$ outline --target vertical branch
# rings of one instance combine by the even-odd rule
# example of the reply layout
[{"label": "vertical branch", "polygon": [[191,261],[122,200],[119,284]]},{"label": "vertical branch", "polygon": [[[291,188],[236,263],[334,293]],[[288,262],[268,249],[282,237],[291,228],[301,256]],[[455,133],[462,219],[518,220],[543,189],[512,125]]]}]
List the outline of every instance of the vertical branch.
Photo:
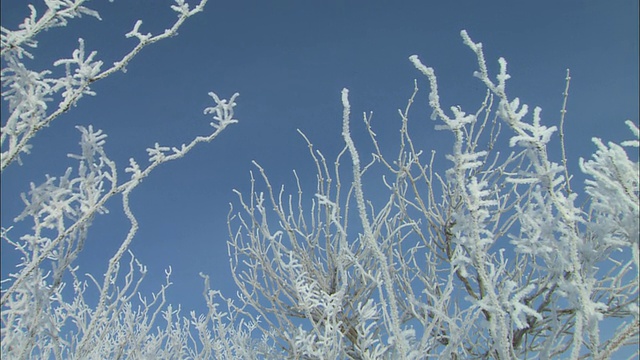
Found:
[{"label": "vertical branch", "polygon": [[[348,99],[348,90],[343,88],[342,93],[343,115],[343,129],[342,134],[351,156],[354,180],[354,186],[357,206],[361,223],[363,227],[365,244],[372,250],[381,268],[385,288],[388,298],[390,311],[391,329],[391,334],[397,344],[398,351],[402,357],[406,356],[408,350],[406,341],[400,328],[400,319],[398,311],[398,304],[394,289],[394,285],[388,261],[375,239],[367,214],[362,185],[360,162],[359,156],[354,143],[350,135],[349,125],[350,105]],[[381,299],[383,306],[383,311],[386,311],[386,305],[384,299]]]},{"label": "vertical branch", "polygon": [[568,195],[572,193],[570,182],[571,179],[569,175],[567,163],[567,159],[565,145],[564,123],[567,110],[566,109],[567,102],[569,93],[570,79],[571,81],[570,73],[570,69],[567,69],[566,74],[566,84],[565,89],[563,93],[563,103],[561,111],[561,115],[559,127],[559,132],[560,142],[562,154],[562,160],[566,179],[565,186],[567,194]]}]

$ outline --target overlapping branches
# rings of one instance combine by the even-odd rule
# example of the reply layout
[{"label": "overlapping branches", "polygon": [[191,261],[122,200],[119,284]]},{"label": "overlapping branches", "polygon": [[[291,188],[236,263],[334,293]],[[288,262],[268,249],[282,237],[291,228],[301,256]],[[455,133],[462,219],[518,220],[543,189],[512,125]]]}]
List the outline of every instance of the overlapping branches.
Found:
[{"label": "overlapping branches", "polygon": [[[593,160],[581,161],[582,171],[590,177],[582,194],[569,186],[565,157],[561,164],[551,161],[546,147],[557,128],[543,125],[540,107],[529,117],[528,107],[507,96],[507,62],[501,58],[496,82],[490,79],[481,45],[473,42],[463,30],[462,40],[476,54],[479,69],[475,74],[487,88],[486,98],[477,111],[468,114],[459,106],[450,106],[450,113],[441,107],[436,73],[413,55],[410,62],[428,79],[431,90],[428,98],[437,130],[453,134],[453,145],[445,158],[451,162],[445,171],[438,171],[435,152],[425,159],[424,142],[414,140],[409,131],[409,113],[418,93],[417,84],[405,110],[398,112],[402,121],[397,158],[390,158],[379,145],[368,115],[363,119],[375,149],[372,161],[364,166],[350,132],[350,106],[345,89],[342,96],[344,110],[343,135],[346,144],[333,166],[307,141],[317,170],[316,194],[306,202],[297,176],[297,196],[288,195],[283,186],[275,192],[263,168],[256,164],[267,192],[259,191],[254,176],[248,201],[239,193],[241,213],[230,212],[230,252],[233,272],[244,304],[264,321],[262,330],[277,329],[268,333],[291,357],[368,359],[379,358],[419,359],[431,356],[443,358],[552,358],[567,353],[573,360],[581,357],[606,358],[621,347],[638,342],[638,163],[630,160],[621,146],[594,140],[598,148]],[[613,335],[601,340],[604,320],[620,325]],[[382,183],[364,175],[381,165]],[[638,147],[638,127],[628,122],[636,138],[621,145]],[[381,206],[367,197],[385,192]],[[583,208],[574,205],[578,196],[589,196]],[[347,154],[351,161],[350,171],[340,167]]]},{"label": "overlapping branches", "polygon": [[[222,298],[205,284],[205,295],[211,310],[207,315],[183,317],[178,308],[165,304],[165,293],[170,284],[171,268],[166,273],[166,281],[150,299],[142,296],[139,287],[147,271],[128,249],[138,229],[138,223],[129,206],[130,193],[159,165],[181,158],[199,143],[212,141],[228,126],[237,122],[234,116],[237,94],[228,99],[222,99],[212,92],[213,106],[204,109],[204,115],[212,114],[211,131],[178,147],[156,146],[147,149],[149,164],[141,166],[132,158],[124,172],[131,174],[123,179],[115,162],[104,151],[107,135],[91,126],[77,128],[81,132],[80,153],[68,155],[79,162],[76,169],[69,168],[59,177],[47,176],[45,182],[39,185],[31,184],[30,191],[22,196],[25,208],[15,221],[33,221],[32,231],[15,237],[11,227],[2,227],[2,239],[14,247],[21,255],[17,269],[2,281],[2,340],[1,357],[19,359],[191,358],[209,354],[218,358],[251,357],[260,349],[251,338],[252,324],[236,325],[235,316],[229,316],[216,305]],[[205,0],[192,9],[184,0],[177,0],[171,8],[179,14],[175,25],[158,35],[140,34],[140,20],[127,36],[139,38],[139,45],[104,72],[95,52],[86,55],[83,39],[71,58],[55,61],[53,66],[65,66],[66,74],[61,78],[50,78],[51,71],[35,72],[27,69],[22,60],[34,56],[25,49],[37,46],[35,36],[44,29],[66,25],[67,21],[83,14],[99,18],[98,13],[83,6],[84,1],[46,0],[48,10],[40,17],[31,5],[31,14],[16,32],[2,28],[2,67],[3,99],[8,102],[9,112],[3,119],[2,136],[2,170],[17,158],[19,153],[28,151],[30,141],[36,133],[86,94],[95,95],[88,85],[121,69],[145,46],[173,35],[186,19],[202,10]],[[130,223],[127,235],[109,260],[106,272],[100,276],[89,274],[79,276],[75,261],[89,238],[88,231],[95,216],[107,212],[108,203],[114,196],[121,196],[123,211]],[[48,113],[48,107],[59,91],[63,91],[57,110]],[[226,309],[233,310],[233,304],[228,301]]]},{"label": "overlapping branches", "polygon": [[[3,122],[0,141],[1,155],[0,171],[4,171],[9,164],[19,159],[19,155],[30,151],[30,140],[43,128],[49,126],[52,121],[65,112],[85,95],[96,95],[90,86],[95,82],[109,76],[118,71],[126,70],[126,65],[145,47],[156,42],[176,35],[179,28],[188,18],[202,11],[208,0],[201,0],[193,9],[183,0],[178,0],[171,7],[178,15],[176,22],[160,34],[140,33],[141,20],[137,21],[133,29],[125,36],[139,39],[137,45],[109,68],[102,70],[104,63],[95,59],[97,51],[86,54],[84,40],[80,37],[78,49],[74,50],[71,59],[61,59],[54,62],[53,66],[65,66],[65,75],[59,78],[51,77],[51,70],[35,71],[26,68],[25,59],[34,57],[27,49],[38,47],[36,37],[41,31],[66,25],[68,20],[87,15],[100,19],[99,13],[84,6],[85,0],[48,0],[46,12],[39,17],[35,6],[29,5],[31,14],[20,26],[19,30],[10,30],[2,27],[1,39],[3,100],[8,102],[9,116]],[[51,107],[52,101],[58,101],[57,106]]]}]

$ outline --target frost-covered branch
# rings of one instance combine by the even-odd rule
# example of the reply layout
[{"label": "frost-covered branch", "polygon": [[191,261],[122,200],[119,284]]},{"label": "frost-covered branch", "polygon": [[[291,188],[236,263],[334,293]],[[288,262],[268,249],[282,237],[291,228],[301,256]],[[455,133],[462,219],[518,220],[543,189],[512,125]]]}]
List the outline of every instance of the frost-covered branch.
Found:
[{"label": "frost-covered branch", "polygon": [[[47,177],[47,181],[40,186],[31,185],[31,191],[22,197],[26,206],[24,211],[16,220],[31,218],[34,223],[34,233],[21,236],[20,241],[11,241],[8,231],[3,231],[3,237],[24,254],[17,273],[11,274],[11,279],[4,279],[1,303],[3,310],[3,353],[12,354],[8,349],[24,349],[24,346],[13,347],[10,334],[24,334],[34,342],[31,346],[43,346],[40,331],[46,330],[37,324],[30,325],[31,331],[22,332],[24,318],[16,315],[24,313],[23,307],[39,306],[38,297],[48,305],[35,312],[39,314],[39,322],[56,313],[46,313],[65,305],[59,292],[64,284],[62,280],[83,247],[91,222],[96,215],[107,211],[106,204],[112,197],[122,193],[123,210],[130,222],[130,228],[119,248],[109,261],[109,266],[101,281],[93,280],[99,290],[98,305],[93,309],[74,345],[73,353],[84,359],[96,351],[95,342],[102,332],[114,325],[111,321],[119,306],[130,306],[130,297],[138,297],[137,286],[126,298],[134,273],[132,269],[125,277],[126,283],[122,289],[113,286],[122,278],[120,272],[121,260],[126,253],[138,229],[137,222],[129,207],[129,196],[132,190],[159,165],[183,157],[198,143],[212,141],[230,124],[237,122],[233,117],[236,94],[228,101],[220,99],[212,93],[216,106],[205,109],[205,114],[213,112],[217,114],[211,124],[214,128],[212,134],[198,137],[167,154],[159,146],[148,150],[150,164],[142,169],[132,158],[126,172],[131,172],[131,178],[123,182],[119,179],[116,164],[108,158],[103,148],[107,136],[98,129],[78,127],[82,134],[81,144],[82,154],[69,156],[79,161],[77,177],[72,177],[73,170],[69,168],[59,180],[54,177]],[[33,281],[41,283],[40,294],[33,294]],[[63,324],[68,320],[66,316],[55,320]],[[159,294],[164,294],[168,281]],[[50,298],[57,298],[53,303]],[[81,295],[77,289],[76,296]]]},{"label": "frost-covered branch", "polygon": [[[138,223],[129,206],[129,194],[159,165],[181,158],[198,144],[212,141],[228,126],[237,122],[234,116],[237,94],[228,99],[222,99],[212,92],[213,105],[204,109],[204,115],[212,114],[211,131],[177,147],[156,146],[147,149],[149,164],[142,167],[132,158],[124,172],[131,174],[125,179],[119,176],[117,164],[108,157],[104,149],[107,135],[91,126],[77,127],[81,134],[79,153],[68,155],[79,163],[75,169],[70,167],[59,177],[48,176],[41,185],[31,184],[29,192],[21,195],[26,208],[14,221],[33,221],[32,231],[14,238],[15,228],[2,226],[1,237],[21,255],[16,270],[2,280],[2,330],[1,358],[77,359],[132,358],[194,358],[215,356],[219,358],[257,358],[256,354],[271,352],[252,338],[253,323],[243,323],[240,317],[218,309],[219,296],[210,292],[207,281],[205,297],[209,310],[208,315],[183,317],[179,309],[165,303],[165,294],[170,285],[171,267],[166,273],[166,281],[149,299],[139,292],[147,270],[130,252],[129,247],[138,229]],[[18,32],[2,29],[3,85],[8,88],[2,95],[9,103],[10,112],[7,119],[3,118],[2,143],[8,142],[8,149],[2,153],[3,169],[28,147],[28,141],[36,132],[85,94],[93,94],[87,85],[120,69],[145,45],[173,35],[185,19],[202,10],[206,0],[192,9],[182,0],[172,7],[179,15],[178,21],[161,35],[139,35],[139,22],[129,35],[139,38],[140,45],[107,71],[100,71],[101,62],[94,60],[95,52],[86,55],[83,40],[71,59],[56,60],[55,66],[66,66],[66,78],[49,79],[50,70],[38,73],[27,70],[22,63],[23,57],[33,57],[24,49],[38,44],[33,39],[42,29],[65,25],[67,20],[85,14],[98,17],[97,13],[82,6],[83,1],[46,1],[49,10],[39,19],[35,7]],[[116,195],[122,195],[123,212],[130,222],[129,232],[109,261],[106,272],[99,277],[88,273],[83,281],[75,262],[89,238],[89,229],[95,216],[108,212],[107,203]],[[47,103],[58,90],[63,90],[59,110],[46,115]],[[227,302],[227,311],[237,312],[232,302]]]},{"label": "frost-covered branch", "polygon": [[[121,70],[126,71],[127,64],[145,47],[156,42],[176,35],[179,28],[187,18],[201,12],[208,0],[201,0],[193,9],[183,0],[175,0],[176,4],[170,7],[179,15],[176,22],[162,33],[156,35],[140,33],[141,20],[137,21],[132,31],[126,34],[127,37],[136,37],[139,43],[129,52],[107,69],[102,71],[104,63],[95,59],[96,50],[86,56],[84,39],[79,38],[79,48],[74,50],[71,58],[58,60],[53,63],[54,66],[65,66],[65,75],[59,78],[49,77],[53,72],[46,70],[41,72],[29,70],[24,63],[24,57],[34,57],[24,47],[36,48],[37,44],[36,36],[43,30],[66,25],[68,20],[85,14],[100,19],[99,13],[83,6],[84,0],[47,0],[47,10],[39,19],[35,7],[30,6],[31,15],[20,25],[20,29],[12,31],[3,27],[1,36],[3,68],[2,75],[3,100],[8,101],[9,117],[3,120],[0,143],[2,149],[0,171],[4,171],[9,164],[19,159],[19,155],[30,151],[30,140],[42,129],[67,110],[85,95],[95,95],[90,85]],[[59,101],[56,109],[50,110],[50,102]],[[57,100],[59,92],[61,99]]]},{"label": "frost-covered branch", "polygon": [[[342,92],[344,146],[335,159],[328,160],[301,131],[317,174],[312,190],[294,170],[294,192],[271,183],[266,169],[254,162],[249,195],[233,190],[239,198],[228,214],[229,250],[233,279],[238,287],[237,300],[210,289],[209,278],[203,274],[207,313],[182,315],[180,307],[164,303],[172,268],[166,270],[166,280],[149,299],[138,292],[147,269],[128,251],[139,226],[128,202],[131,193],[157,166],[184,156],[197,144],[214,140],[228,126],[234,123],[235,94],[227,100],[210,93],[215,104],[203,112],[213,117],[212,130],[177,147],[155,144],[147,149],[148,166],[130,158],[124,178],[104,150],[106,135],[90,126],[81,128],[80,152],[69,156],[79,163],[58,177],[49,176],[22,197],[26,207],[15,221],[33,221],[33,231],[13,238],[14,229],[2,227],[2,237],[22,255],[18,269],[2,282],[2,356],[21,358],[243,358],[366,359],[481,358],[608,358],[639,341],[638,269],[640,265],[640,201],[638,160],[629,158],[627,149],[640,147],[638,124],[627,120],[633,139],[617,144],[594,138],[596,149],[591,159],[579,159],[579,167],[587,177],[583,188],[570,187],[567,163],[573,161],[562,147],[561,163],[554,161],[547,148],[558,128],[543,124],[542,111],[507,95],[507,62],[500,57],[498,75],[491,79],[481,45],[462,32],[463,43],[473,51],[479,65],[475,75],[487,89],[484,100],[470,111],[459,105],[444,107],[435,70],[413,56],[409,59],[429,84],[428,102],[437,132],[451,138],[451,147],[441,156],[431,149],[428,135],[412,133],[412,105],[419,100],[418,80],[406,107],[398,111],[399,139],[392,153],[378,142],[372,114],[363,114],[363,124],[374,150],[366,161],[355,140],[347,89]],[[40,18],[34,9],[17,32],[2,29],[3,87],[10,111],[2,129],[2,169],[29,150],[29,139],[84,95],[95,95],[88,85],[124,67],[144,46],[172,35],[187,18],[202,10],[205,0],[194,8],[179,0],[171,8],[179,14],[176,23],[160,35],[142,33],[140,20],[126,36],[137,39],[137,46],[106,71],[81,39],[70,59],[57,60],[53,65],[65,67],[65,77],[53,78],[50,71],[31,72],[22,63],[39,32],[84,14],[99,18],[97,13],[82,6],[83,1],[47,0],[48,9]],[[128,233],[110,259],[105,274],[81,280],[75,262],[88,238],[93,218],[107,211],[107,201],[121,194],[123,211],[130,223]],[[569,75],[567,71],[560,131],[563,142]],[[49,113],[47,104],[59,100],[58,109]]]},{"label": "frost-covered branch", "polygon": [[[317,170],[316,193],[305,200],[302,185],[295,172],[298,195],[288,195],[283,186],[275,191],[263,168],[257,165],[265,191],[259,191],[258,179],[251,177],[251,193],[248,200],[239,193],[240,213],[231,208],[229,219],[230,249],[234,278],[242,293],[243,313],[265,321],[258,327],[290,356],[310,358],[335,357],[357,359],[390,358],[414,359],[427,357],[508,359],[528,357],[551,358],[563,355],[605,358],[638,340],[638,163],[628,159],[623,147],[638,146],[638,127],[628,122],[636,138],[618,145],[594,140],[598,148],[593,160],[581,161],[581,168],[589,177],[583,194],[568,185],[569,174],[565,167],[551,160],[546,147],[557,127],[543,125],[539,107],[528,117],[528,107],[507,96],[506,60],[501,59],[497,83],[490,80],[481,44],[475,43],[463,32],[463,42],[475,52],[479,66],[476,76],[487,86],[487,95],[475,112],[467,113],[459,105],[443,110],[435,70],[422,64],[416,55],[409,59],[426,77],[431,89],[428,97],[436,130],[452,134],[452,147],[445,157],[450,163],[442,172],[433,151],[425,158],[423,135],[411,136],[409,125],[410,110],[418,93],[417,81],[406,108],[399,112],[401,123],[398,157],[391,157],[379,146],[370,115],[364,114],[364,122],[375,149],[371,163],[361,166],[359,153],[350,134],[349,116],[351,107],[343,90],[343,136],[346,144],[331,167],[304,134]],[[600,335],[604,321],[621,325],[616,332],[606,338]],[[343,155],[350,154],[352,172],[341,168]],[[584,207],[574,206],[577,196],[590,196]],[[366,199],[364,187],[384,197]],[[508,130],[512,135],[500,142]]]}]

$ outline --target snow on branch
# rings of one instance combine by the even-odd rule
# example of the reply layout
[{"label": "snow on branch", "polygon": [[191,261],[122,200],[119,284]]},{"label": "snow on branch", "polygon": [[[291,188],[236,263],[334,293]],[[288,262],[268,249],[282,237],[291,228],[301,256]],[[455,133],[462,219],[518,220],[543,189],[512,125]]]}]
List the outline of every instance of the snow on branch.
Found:
[{"label": "snow on branch", "polygon": [[[593,160],[581,160],[581,168],[590,177],[582,194],[568,186],[568,170],[548,157],[547,147],[558,127],[543,125],[541,108],[534,109],[507,95],[507,61],[501,58],[495,81],[489,74],[481,43],[476,43],[463,31],[462,40],[474,53],[479,64],[475,75],[487,88],[486,98],[473,113],[460,106],[442,106],[435,69],[425,66],[415,54],[409,59],[430,85],[428,100],[435,129],[452,133],[453,142],[443,157],[446,168],[437,163],[435,151],[425,152],[424,134],[411,134],[409,121],[411,105],[417,100],[418,81],[405,109],[399,111],[401,126],[396,158],[381,148],[371,124],[372,115],[364,113],[364,122],[374,149],[371,162],[364,164],[352,135],[351,110],[347,89],[342,90],[344,147],[331,165],[302,132],[317,172],[315,187],[305,201],[303,187],[295,171],[297,189],[289,196],[285,188],[271,185],[265,169],[257,164],[261,179],[252,178],[249,197],[238,192],[239,211],[232,206],[228,217],[230,254],[234,279],[246,312],[265,321],[256,327],[290,357],[379,359],[383,358],[416,359],[425,357],[514,359],[532,356],[551,359],[558,356],[605,358],[638,340],[638,164],[627,158],[623,146],[638,147],[638,140],[624,141],[621,146],[595,141],[598,148]],[[606,321],[621,324],[612,336],[603,341],[600,334]],[[574,205],[579,196],[591,196],[583,206]],[[350,167],[341,166],[345,155],[350,156]],[[638,126],[627,122],[637,139]]]},{"label": "snow on branch", "polygon": [[[140,33],[142,21],[138,20],[131,31],[124,36],[137,38],[138,44],[110,67],[103,70],[103,62],[95,59],[97,52],[93,51],[86,55],[84,39],[79,39],[79,48],[73,51],[71,58],[56,60],[54,66],[64,65],[65,75],[59,78],[51,77],[52,72],[47,70],[38,72],[29,70],[24,63],[25,57],[34,58],[24,47],[36,48],[38,43],[35,37],[43,30],[66,25],[69,20],[85,14],[100,19],[98,12],[82,6],[85,0],[47,0],[46,4],[48,9],[40,18],[34,6],[30,6],[31,15],[19,26],[19,30],[10,30],[2,27],[1,42],[1,52],[4,64],[1,71],[2,77],[3,99],[9,103],[9,116],[1,130],[0,146],[2,150],[0,171],[4,171],[13,161],[20,160],[20,154],[28,154],[31,148],[30,141],[41,129],[50,125],[52,121],[75,105],[85,95],[96,95],[89,85],[120,71],[126,71],[127,64],[146,46],[175,35],[186,19],[202,11],[208,0],[201,0],[193,9],[183,0],[176,0],[176,4],[171,7],[178,15],[176,22],[162,33],[157,35]],[[57,106],[48,106],[53,100],[58,101]]]}]

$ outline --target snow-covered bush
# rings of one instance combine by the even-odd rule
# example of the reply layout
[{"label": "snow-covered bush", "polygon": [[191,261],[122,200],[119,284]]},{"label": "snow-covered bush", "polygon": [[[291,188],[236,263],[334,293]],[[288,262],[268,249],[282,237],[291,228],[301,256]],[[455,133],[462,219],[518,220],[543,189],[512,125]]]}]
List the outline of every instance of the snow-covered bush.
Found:
[{"label": "snow-covered bush", "polygon": [[[436,130],[450,132],[454,141],[446,156],[449,167],[439,173],[436,153],[419,147],[409,123],[411,105],[418,100],[418,84],[404,111],[399,111],[401,127],[397,158],[379,147],[369,114],[363,120],[376,151],[365,165],[350,135],[350,107],[347,88],[342,91],[344,149],[333,163],[309,144],[319,180],[314,195],[305,200],[301,186],[291,195],[270,183],[265,170],[256,164],[266,190],[260,191],[252,175],[252,191],[248,199],[238,192],[241,212],[230,217],[232,269],[244,303],[260,315],[259,329],[270,330],[274,340],[293,358],[413,359],[434,358],[554,358],[558,356],[608,358],[620,347],[638,342],[638,257],[639,217],[638,163],[628,158],[624,147],[638,148],[638,126],[627,120],[634,140],[606,145],[594,138],[597,150],[592,159],[579,161],[587,178],[582,195],[571,188],[566,167],[549,159],[547,145],[558,128],[543,126],[540,107],[530,112],[528,106],[507,95],[507,61],[499,58],[499,71],[494,81],[488,72],[482,48],[462,30],[462,39],[479,60],[475,75],[487,88],[486,100],[470,114],[457,105],[445,110],[440,103],[436,73],[414,56],[409,59],[430,84],[428,100]],[[618,326],[615,331],[602,336],[605,319],[608,329]],[[575,205],[579,195],[588,198],[583,206]],[[340,168],[347,157],[349,172]],[[385,174],[375,186],[381,170]],[[568,94],[569,71],[565,98]]]},{"label": "snow-covered bush", "polygon": [[[213,106],[204,109],[204,114],[213,114],[212,128],[207,135],[196,137],[179,147],[156,146],[147,149],[149,164],[141,167],[132,157],[124,174],[119,174],[117,164],[103,151],[107,135],[91,126],[78,128],[81,134],[80,153],[68,155],[79,162],[76,170],[69,168],[58,177],[48,176],[42,185],[31,184],[30,193],[21,195],[26,207],[16,220],[33,220],[33,233],[13,234],[10,227],[2,227],[2,239],[12,245],[21,255],[17,269],[2,280],[1,355],[3,359],[50,359],[186,358],[204,354],[219,357],[240,346],[237,354],[251,355],[245,333],[228,330],[221,323],[234,317],[218,310],[214,302],[220,300],[216,292],[206,292],[211,311],[205,316],[184,318],[170,305],[165,307],[165,292],[169,284],[170,268],[165,282],[151,300],[142,297],[137,290],[147,270],[128,249],[138,229],[138,223],[129,206],[129,194],[159,165],[182,157],[199,143],[212,141],[228,126],[234,123],[235,94],[227,101],[212,93]],[[27,61],[34,57],[29,51],[37,46],[36,36],[44,30],[66,25],[69,20],[85,15],[100,18],[97,12],[84,6],[84,0],[47,0],[45,13],[40,14],[30,5],[31,14],[16,31],[2,27],[2,98],[9,110],[2,117],[1,153],[2,175],[31,150],[30,141],[42,130],[67,111],[85,95],[96,95],[91,88],[92,84],[121,70],[146,46],[175,35],[185,20],[203,10],[207,0],[202,0],[193,8],[183,0],[177,0],[171,7],[177,14],[176,22],[159,35],[140,33],[141,21],[125,36],[137,38],[138,44],[110,67],[103,69],[104,63],[95,59],[96,52],[86,53],[83,38],[70,58],[54,61],[54,67],[63,66],[63,76],[55,77],[53,70],[34,71],[27,68]],[[128,234],[108,262],[108,268],[102,276],[79,277],[74,261],[86,242],[88,230],[95,216],[107,212],[106,203],[115,196],[121,196],[123,211],[130,222]],[[189,327],[200,331],[204,346],[185,346],[195,342]],[[99,291],[98,301],[88,301],[85,291],[94,285]],[[72,288],[72,298],[63,295],[65,286]],[[233,333],[234,345],[223,343]],[[160,329],[160,316],[166,320],[166,326]],[[201,329],[212,320],[214,325]]]},{"label": "snow-covered bush", "polygon": [[[479,358],[608,358],[623,346],[638,342],[639,197],[638,162],[627,157],[626,148],[639,148],[638,126],[627,120],[634,139],[617,144],[594,139],[596,151],[591,159],[580,159],[580,168],[587,178],[581,190],[571,186],[564,151],[562,163],[551,161],[547,147],[558,127],[543,125],[540,108],[531,111],[519,99],[507,96],[507,63],[501,57],[497,76],[489,75],[481,44],[473,42],[464,30],[461,36],[479,62],[475,75],[487,89],[485,100],[471,113],[455,105],[446,110],[440,103],[436,74],[414,55],[409,60],[429,83],[428,101],[436,130],[451,133],[453,144],[442,158],[416,140],[409,123],[411,105],[420,99],[417,80],[406,108],[399,112],[400,136],[395,158],[379,145],[369,115],[363,117],[375,151],[367,162],[351,137],[351,118],[348,90],[342,90],[344,147],[334,162],[326,159],[304,135],[317,169],[317,187],[305,197],[301,184],[291,196],[282,187],[274,188],[261,165],[247,197],[237,191],[239,212],[233,207],[228,220],[230,261],[240,296],[233,301],[210,289],[208,277],[203,275],[208,314],[182,316],[179,306],[164,304],[171,269],[153,299],[141,298],[138,289],[147,269],[128,250],[139,226],[128,204],[131,191],[160,164],[182,157],[198,143],[211,141],[233,122],[236,94],[227,101],[210,92],[215,104],[203,112],[213,114],[212,131],[178,147],[156,146],[147,149],[150,163],[146,168],[131,158],[123,176],[104,150],[106,135],[92,127],[81,127],[81,151],[71,156],[79,165],[32,187],[23,197],[25,208],[16,220],[33,220],[33,233],[15,234],[3,224],[2,237],[22,255],[18,268],[2,281],[2,358],[104,359],[109,358],[166,358],[421,359],[431,357],[450,359]],[[55,61],[53,66],[64,66],[64,75],[27,69],[26,63],[40,31],[62,25],[82,14],[99,18],[99,13],[84,6],[82,0],[47,0],[47,11],[39,16],[34,7],[18,30],[2,29],[2,98],[9,110],[2,118],[2,175],[14,162],[27,161],[31,139],[85,95],[95,96],[91,84],[120,70],[145,46],[175,34],[184,20],[203,10],[206,0],[192,8],[182,0],[171,7],[179,16],[171,28],[158,35],[140,33],[141,21],[126,36],[138,39],[138,45],[105,71],[95,52],[87,53],[82,38],[71,58]],[[74,261],[82,249],[94,216],[107,212],[106,201],[119,195],[131,228],[102,276],[79,276]],[[100,290],[95,304],[84,297],[89,286]]]}]

